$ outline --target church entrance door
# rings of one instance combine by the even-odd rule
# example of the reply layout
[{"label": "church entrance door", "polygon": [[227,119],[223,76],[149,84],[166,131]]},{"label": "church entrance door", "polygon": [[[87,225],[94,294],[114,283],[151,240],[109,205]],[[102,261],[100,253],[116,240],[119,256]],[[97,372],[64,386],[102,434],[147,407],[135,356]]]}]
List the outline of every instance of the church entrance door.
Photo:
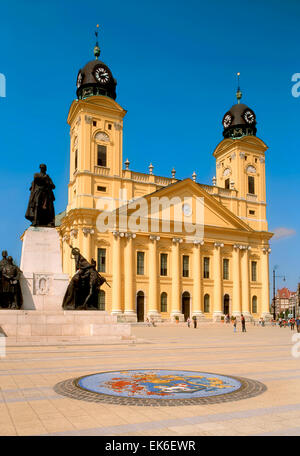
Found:
[{"label": "church entrance door", "polygon": [[137,321],[140,322],[144,322],[144,293],[141,291],[140,290],[137,294]]},{"label": "church entrance door", "polygon": [[228,294],[225,294],[224,296],[223,309],[224,315],[225,315],[229,314],[230,310],[230,298]]},{"label": "church entrance door", "polygon": [[182,313],[184,316],[184,321],[188,321],[187,320],[190,316],[190,295],[188,292],[184,292],[182,296]]}]

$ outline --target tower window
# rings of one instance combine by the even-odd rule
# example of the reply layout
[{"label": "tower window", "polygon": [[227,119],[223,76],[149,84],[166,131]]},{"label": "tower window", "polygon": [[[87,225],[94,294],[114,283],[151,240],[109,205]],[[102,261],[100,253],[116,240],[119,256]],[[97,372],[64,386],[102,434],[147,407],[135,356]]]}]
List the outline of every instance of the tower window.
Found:
[{"label": "tower window", "polygon": [[245,154],[245,161],[247,161],[247,156]]},{"label": "tower window", "polygon": [[255,211],[253,210],[249,210],[249,214],[251,215],[255,215]]},{"label": "tower window", "polygon": [[254,177],[252,176],[248,176],[248,193],[251,194],[255,194]]},{"label": "tower window", "polygon": [[161,293],[161,312],[167,312],[167,294],[168,293],[165,292]]},{"label": "tower window", "polygon": [[97,186],[97,191],[106,192],[106,187],[101,186]]},{"label": "tower window", "polygon": [[223,279],[225,280],[229,280],[229,259],[223,259]]},{"label": "tower window", "polygon": [[106,249],[100,248],[98,248],[98,272],[106,273]]},{"label": "tower window", "polygon": [[209,257],[204,257],[204,266],[203,270],[204,278],[209,278]]},{"label": "tower window", "polygon": [[144,275],[144,252],[137,252],[137,275]]},{"label": "tower window", "polygon": [[95,121],[93,121],[93,125],[94,127],[97,126],[97,122]]},{"label": "tower window", "polygon": [[75,153],[75,164],[74,162],[75,171],[77,170],[78,166],[78,151],[76,148]]},{"label": "tower window", "polygon": [[164,253],[162,253],[161,256],[160,274],[162,276],[167,276],[167,259],[168,255]]},{"label": "tower window", "polygon": [[251,264],[251,280],[253,281],[257,281],[257,263],[256,261],[252,261]]},{"label": "tower window", "polygon": [[112,129],[112,125],[110,124],[108,124],[108,130],[111,130]]},{"label": "tower window", "polygon": [[230,179],[229,178],[225,180],[225,189],[229,189],[230,187]]},{"label": "tower window", "polygon": [[106,167],[107,165],[107,150],[106,146],[100,145],[98,145],[97,148],[97,165],[100,166]]}]

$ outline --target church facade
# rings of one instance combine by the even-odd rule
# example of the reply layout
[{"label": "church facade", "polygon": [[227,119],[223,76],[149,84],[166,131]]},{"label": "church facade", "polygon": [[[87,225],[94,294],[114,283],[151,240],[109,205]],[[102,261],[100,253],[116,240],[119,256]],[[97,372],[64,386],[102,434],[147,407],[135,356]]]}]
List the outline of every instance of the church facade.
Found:
[{"label": "church facade", "polygon": [[[99,60],[100,50],[97,43],[94,50],[95,58],[79,71],[77,78],[77,98],[71,105],[68,116],[70,128],[70,178],[68,188],[68,204],[57,228],[61,237],[64,273],[73,276],[75,266],[70,254],[70,246],[78,247],[87,260],[96,259],[99,273],[105,277],[110,287],[103,285],[99,297],[99,309],[119,316],[123,321],[143,321],[150,317],[156,319],[186,319],[193,316],[217,320],[227,313],[238,317],[242,314],[248,319],[269,316],[269,241],[273,234],[268,231],[266,211],[265,153],[267,145],[256,136],[256,117],[252,110],[240,102],[241,92],[237,92],[238,102],[223,117],[224,137],[213,153],[216,163],[216,174],[211,185],[197,183],[195,173],[192,179],[177,180],[173,169],[170,177],[156,176],[150,164],[148,174],[132,171],[128,160],[123,164],[123,151],[122,147],[123,123],[126,112],[116,101],[116,82],[109,68]],[[181,213],[189,226],[202,228],[198,231],[178,230],[178,217]],[[154,199],[156,205],[150,216],[141,210],[142,205],[153,208]],[[168,218],[169,228],[165,229],[164,223]]]}]

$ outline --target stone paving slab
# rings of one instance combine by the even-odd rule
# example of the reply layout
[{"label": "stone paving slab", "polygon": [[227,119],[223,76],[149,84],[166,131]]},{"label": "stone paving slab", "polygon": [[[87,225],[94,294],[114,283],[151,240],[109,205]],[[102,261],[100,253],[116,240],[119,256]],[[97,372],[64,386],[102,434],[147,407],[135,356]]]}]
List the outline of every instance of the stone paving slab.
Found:
[{"label": "stone paving slab", "polygon": [[[8,346],[6,357],[0,359],[0,435],[153,435],[177,436],[188,435],[287,435],[300,435],[300,358],[294,358],[291,353],[293,332],[288,328],[247,326],[247,333],[234,333],[231,325],[219,324],[201,325],[196,329],[183,326],[132,327],[132,331],[138,342],[134,344],[102,344],[78,346]],[[244,377],[266,384],[267,390],[258,396],[225,403],[151,407],[89,402],[62,396],[54,391],[55,384],[96,372],[141,368],[146,369],[174,369],[213,372],[236,377]]]}]

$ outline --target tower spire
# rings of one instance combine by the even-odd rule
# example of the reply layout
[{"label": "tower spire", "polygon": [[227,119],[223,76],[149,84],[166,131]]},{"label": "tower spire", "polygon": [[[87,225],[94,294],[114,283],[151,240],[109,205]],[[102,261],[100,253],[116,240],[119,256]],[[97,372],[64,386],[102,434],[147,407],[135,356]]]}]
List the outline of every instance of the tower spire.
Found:
[{"label": "tower spire", "polygon": [[240,75],[240,72],[238,72],[237,75],[237,81],[238,85],[236,95],[237,101],[239,105],[240,103],[240,101],[242,97],[242,93],[240,89],[240,83],[239,79]]},{"label": "tower spire", "polygon": [[94,54],[96,61],[100,55],[100,50],[98,42],[98,34],[99,24],[97,24],[95,33],[96,39],[96,43],[94,49]]}]

